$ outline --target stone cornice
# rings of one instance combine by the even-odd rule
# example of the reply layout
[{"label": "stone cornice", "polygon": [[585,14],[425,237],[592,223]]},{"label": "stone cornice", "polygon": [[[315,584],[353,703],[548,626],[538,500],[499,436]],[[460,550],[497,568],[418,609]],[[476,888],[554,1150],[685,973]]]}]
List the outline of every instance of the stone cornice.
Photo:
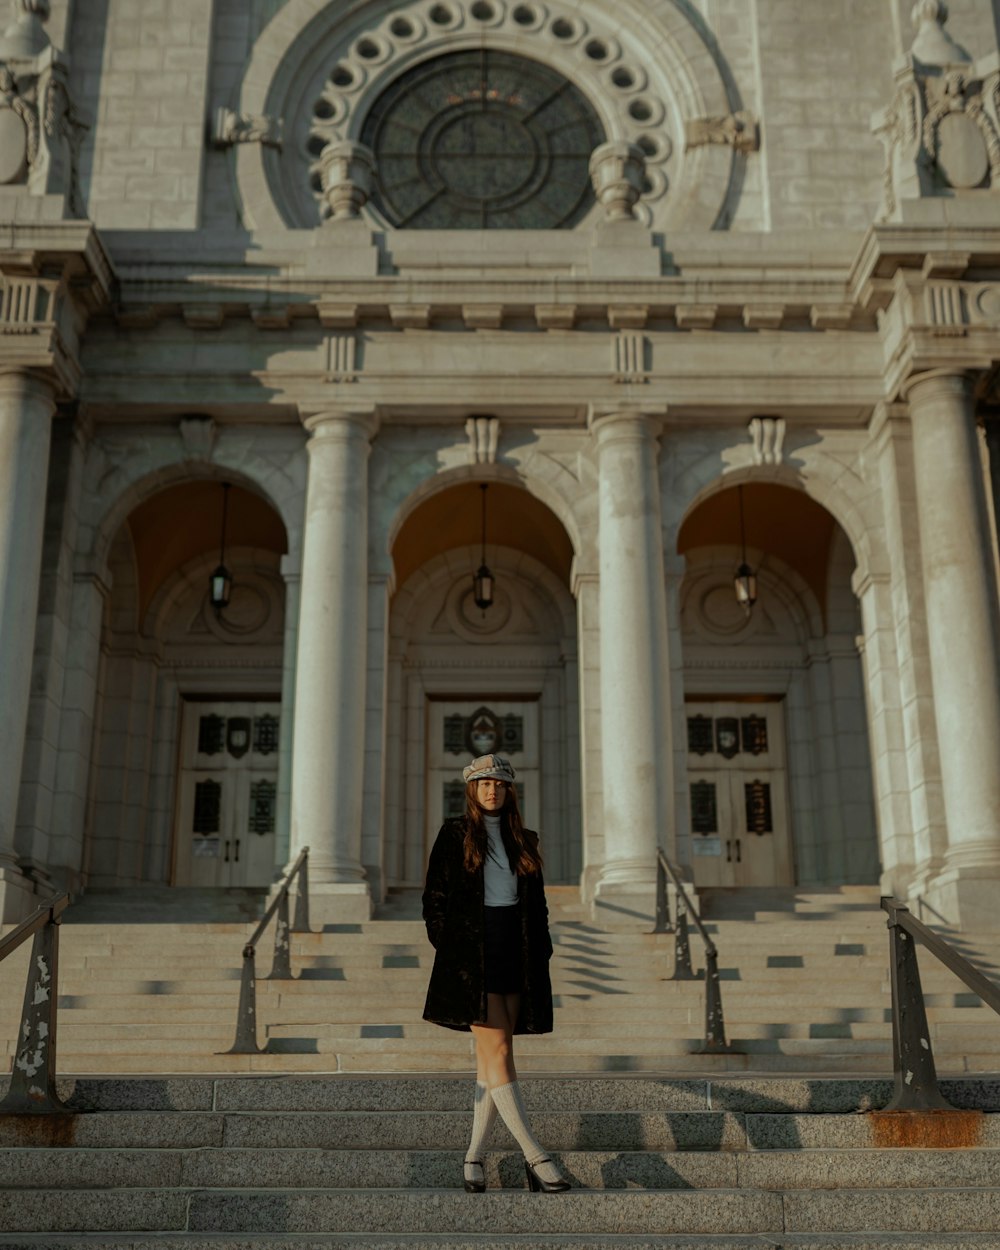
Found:
[{"label": "stone cornice", "polygon": [[329,281],[298,278],[263,278],[250,274],[192,278],[189,282],[145,279],[124,282],[115,315],[120,329],[140,330],[170,319],[182,319],[192,329],[217,329],[225,323],[250,319],[262,335],[310,322],[335,330],[349,330],[363,324],[386,324],[400,331],[457,328],[487,332],[501,329],[570,330],[584,323],[635,329],[689,331],[715,328],[750,334],[780,331],[876,330],[874,310],[865,311],[852,304],[845,280],[826,282],[806,275],[751,278],[717,277],[710,280],[672,276],[641,280],[517,278],[378,278],[338,282],[332,291]]},{"label": "stone cornice", "polygon": [[0,237],[0,368],[28,371],[52,381],[60,398],[72,398],[78,393],[81,374],[79,359],[80,341],[90,316],[111,306],[115,278],[109,259],[93,227],[84,221],[36,225],[9,225]]}]

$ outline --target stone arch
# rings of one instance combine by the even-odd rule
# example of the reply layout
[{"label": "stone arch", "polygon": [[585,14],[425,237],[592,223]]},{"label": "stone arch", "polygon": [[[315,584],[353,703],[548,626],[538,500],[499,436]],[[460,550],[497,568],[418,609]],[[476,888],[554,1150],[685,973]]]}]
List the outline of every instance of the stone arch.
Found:
[{"label": "stone arch", "polygon": [[672,551],[682,523],[705,500],[741,484],[766,483],[783,486],[804,494],[826,510],[845,533],[853,551],[859,572],[870,575],[888,571],[888,558],[882,547],[873,540],[880,527],[873,523],[867,497],[872,493],[855,474],[849,474],[857,490],[847,489],[844,464],[820,452],[812,455],[807,464],[791,452],[787,453],[785,462],[777,465],[755,465],[749,445],[736,447],[720,441],[717,449],[686,465],[664,492],[664,542],[667,549]]},{"label": "stone arch", "polygon": [[77,559],[103,566],[116,531],[137,505],[171,486],[194,480],[229,480],[263,499],[279,516],[285,529],[290,562],[297,563],[300,555],[305,487],[305,456],[296,470],[286,453],[280,469],[265,456],[246,455],[246,439],[228,446],[224,434],[211,458],[184,458],[181,444],[172,437],[139,438],[119,444],[110,438],[97,438],[88,451],[84,482],[84,503]]},{"label": "stone arch", "polygon": [[546,457],[533,456],[524,470],[501,464],[477,464],[444,469],[422,480],[406,494],[393,500],[394,509],[384,529],[385,554],[391,553],[397,537],[408,521],[423,503],[461,483],[476,482],[502,482],[523,490],[544,505],[562,526],[573,548],[575,567],[581,563],[581,552],[586,552],[596,565],[596,552],[591,552],[592,542],[585,541],[584,530],[578,510],[552,481],[559,476],[560,466]]}]

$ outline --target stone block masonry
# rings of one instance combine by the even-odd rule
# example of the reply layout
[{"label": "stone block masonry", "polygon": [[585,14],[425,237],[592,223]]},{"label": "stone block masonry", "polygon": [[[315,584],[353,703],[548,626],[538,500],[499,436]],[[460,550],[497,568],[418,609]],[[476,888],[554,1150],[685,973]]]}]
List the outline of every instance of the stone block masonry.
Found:
[{"label": "stone block masonry", "polygon": [[83,179],[90,218],[102,229],[192,229],[198,227],[205,125],[208,103],[212,0],[110,0],[105,11],[92,0],[84,0],[76,6],[70,50],[82,109],[94,120],[83,150]]}]

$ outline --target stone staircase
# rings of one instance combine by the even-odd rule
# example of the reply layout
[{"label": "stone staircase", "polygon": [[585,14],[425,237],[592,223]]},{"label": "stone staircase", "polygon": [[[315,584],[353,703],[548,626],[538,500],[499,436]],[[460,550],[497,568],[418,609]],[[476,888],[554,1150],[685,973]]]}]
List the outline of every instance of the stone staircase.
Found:
[{"label": "stone staircase", "polygon": [[[140,922],[137,903],[116,923],[118,900],[88,896],[66,914],[60,949],[59,1065],[61,1073],[419,1072],[472,1070],[471,1039],[420,1020],[431,955],[419,917],[419,896],[412,892],[392,899],[370,923],[329,925],[321,932],[293,936],[293,981],[258,980],[258,1037],[266,1055],[226,1055],[235,1035],[242,944],[251,931],[262,897],[230,899],[231,917],[222,922],[176,920],[177,896],[155,897]],[[775,891],[706,898],[705,913],[719,951],[727,1036],[741,1054],[698,1055],[704,1024],[703,983],[666,981],[674,963],[672,935],[605,933],[589,920],[574,889],[549,889],[555,952],[552,967],[557,1023],[552,1036],[518,1039],[518,1059],[524,1072],[802,1072],[887,1074],[891,1071],[888,946],[884,917],[873,888],[850,887],[824,892]],[[920,962],[938,1071],[954,1073],[1000,1071],[1000,1020],[926,952]],[[0,965],[0,1065],[10,1068],[29,953],[27,946]],[[997,978],[1000,938],[960,941],[986,974]],[[260,979],[270,970],[270,930],[257,955]],[[204,916],[205,899],[185,899],[182,906]],[[700,964],[700,940],[692,934],[693,962]]]},{"label": "stone staircase", "polygon": [[[258,982],[259,1037],[268,1054],[225,1056],[235,1031],[240,953],[262,899],[229,899],[226,919],[209,921],[211,899],[180,899],[191,922],[177,920],[178,895],[164,895],[125,915],[112,898],[90,897],[70,910],[62,932],[59,1024],[60,1092],[74,1113],[56,1117],[0,1117],[0,1249],[275,1250],[529,1247],[848,1250],[1000,1250],[1000,1020],[927,954],[921,960],[931,1034],[944,1092],[963,1111],[919,1116],[879,1113],[891,1097],[888,940],[874,890],[706,895],[702,912],[719,948],[728,1037],[742,1053],[702,1056],[703,984],[671,981],[673,936],[603,932],[584,913],[574,890],[551,889],[557,1029],[549,1037],[517,1039],[518,1063],[536,1130],[575,1182],[567,1195],[529,1195],[514,1142],[498,1123],[488,1162],[489,1193],[467,1196],[461,1189],[461,1162],[471,1122],[473,1057],[469,1038],[419,1020],[430,957],[414,894],[395,896],[368,925],[336,925],[293,939],[294,981]],[[27,950],[0,966],[0,1038],[9,1059],[18,1024]],[[997,979],[997,938],[951,935],[985,973]],[[267,973],[270,954],[262,947],[257,970]]]},{"label": "stone staircase", "polygon": [[384,1076],[65,1079],[59,1091],[77,1113],[58,1117],[0,1117],[0,1247],[89,1250],[260,1250],[348,1246],[376,1250],[414,1248],[559,1247],[566,1250],[620,1247],[768,1248],[936,1250],[941,1247],[1000,1248],[1000,1083],[963,1077],[943,1084],[945,1093],[967,1110],[918,1116],[878,1114],[891,1089],[882,1079],[602,1076],[529,1078],[524,1087],[537,1132],[574,1180],[571,1192],[552,1196],[527,1193],[520,1156],[500,1123],[491,1144],[486,1195],[466,1195],[461,1188],[461,1161],[471,1122],[472,1081],[468,1078]]}]

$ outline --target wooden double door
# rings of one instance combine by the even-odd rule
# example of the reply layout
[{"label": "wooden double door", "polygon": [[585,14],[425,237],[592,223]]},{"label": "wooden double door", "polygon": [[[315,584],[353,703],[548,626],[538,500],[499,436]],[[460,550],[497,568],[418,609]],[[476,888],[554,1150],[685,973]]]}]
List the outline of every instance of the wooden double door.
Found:
[{"label": "wooden double door", "polygon": [[175,885],[231,887],[270,886],[275,872],[278,754],[281,726],[278,702],[185,702],[183,709],[175,848]]},{"label": "wooden double door", "polygon": [[774,886],[795,883],[788,814],[784,716],[781,702],[712,701],[686,704],[687,730],[687,761],[694,881],[698,887]]}]

